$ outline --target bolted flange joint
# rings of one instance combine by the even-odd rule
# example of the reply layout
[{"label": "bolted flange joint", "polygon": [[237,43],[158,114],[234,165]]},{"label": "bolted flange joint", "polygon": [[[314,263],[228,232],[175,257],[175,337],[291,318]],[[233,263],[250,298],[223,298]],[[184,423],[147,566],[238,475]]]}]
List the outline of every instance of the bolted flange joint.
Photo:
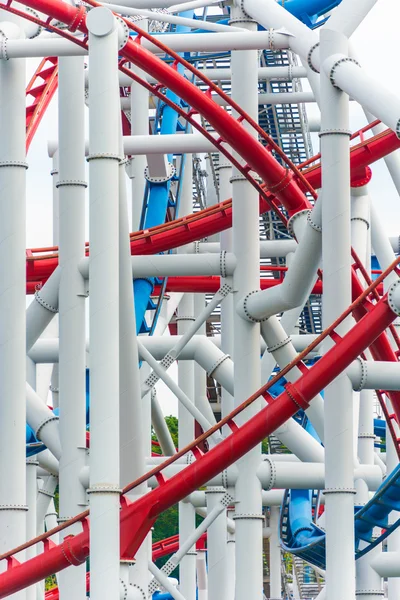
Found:
[{"label": "bolted flange joint", "polygon": [[400,316],[400,280],[395,281],[390,287],[388,291],[388,304],[392,311],[398,316]]},{"label": "bolted flange joint", "polygon": [[249,307],[249,299],[256,294],[260,293],[260,290],[254,290],[250,292],[238,303],[236,308],[238,315],[242,317],[243,319],[253,323],[260,323],[267,320],[267,318],[258,318],[253,315]]}]

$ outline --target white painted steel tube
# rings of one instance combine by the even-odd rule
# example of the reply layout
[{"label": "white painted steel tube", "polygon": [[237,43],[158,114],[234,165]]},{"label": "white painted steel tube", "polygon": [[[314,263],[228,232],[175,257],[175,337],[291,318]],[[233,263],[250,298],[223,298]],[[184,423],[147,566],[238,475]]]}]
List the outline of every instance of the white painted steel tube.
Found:
[{"label": "white painted steel tube", "polygon": [[[266,105],[264,104],[272,105],[289,104],[312,103],[316,101],[314,94],[310,92],[298,91],[300,92],[287,92],[265,93],[258,93],[257,100],[259,105]],[[229,106],[229,102],[217,94],[213,95],[213,100],[220,106]],[[121,110],[129,110],[130,106],[130,100],[126,97],[121,97]]]},{"label": "white painted steel tube", "polygon": [[199,29],[217,32],[244,31],[240,28],[230,26],[203,20],[177,16],[167,13],[163,13],[142,9],[133,8],[124,6],[104,3],[103,5],[110,9],[123,15],[136,16],[143,16],[153,21],[157,21],[190,27],[193,29]]},{"label": "white painted steel tube", "polygon": [[53,500],[56,487],[58,483],[58,478],[52,475],[47,476],[49,477],[44,478],[44,482],[42,486],[38,487],[37,498],[37,518],[38,530],[36,535],[40,532],[44,531],[43,526],[44,520],[49,508],[50,501]]},{"label": "white painted steel tube", "polygon": [[[236,259],[232,253],[216,254],[181,254],[138,256],[133,256],[128,259],[131,263],[132,275],[135,278],[178,276],[221,276],[222,272],[232,276],[236,263]],[[90,275],[89,270],[89,258],[85,257],[80,262],[80,270],[84,279],[89,279]]]},{"label": "white painted steel tube", "polygon": [[220,506],[221,510],[217,519],[208,527],[207,541],[208,555],[207,553],[208,576],[208,600],[230,600],[227,595],[229,589],[228,584],[228,580],[231,575],[231,566],[228,561],[227,548],[227,519],[226,510],[221,503],[221,499],[225,496],[225,488],[210,487],[206,489],[207,510],[209,516]]},{"label": "white painted steel tube", "polygon": [[158,402],[156,389],[154,388],[151,392],[151,411],[152,425],[163,452],[164,456],[171,456],[177,452],[170,432],[166,424],[164,416],[159,402]]},{"label": "white painted steel tube", "polygon": [[100,7],[90,11],[86,21],[89,32],[90,69],[89,78],[90,101],[89,122],[90,144],[90,161],[89,165],[90,185],[89,203],[91,260],[90,265],[91,277],[90,281],[91,403],[90,511],[91,515],[90,539],[91,553],[91,594],[99,600],[119,600],[120,578],[119,516],[120,512],[119,492],[120,488],[119,457],[119,221],[118,198],[120,152],[119,147],[120,115],[117,63],[118,49],[118,34],[114,17],[108,9]]},{"label": "white painted steel tube", "polygon": [[[167,386],[172,391],[179,401],[199,424],[200,424],[204,431],[208,430],[212,426],[209,422],[195,406],[188,396],[183,390],[174,380],[144,347],[140,340],[138,340],[139,353],[144,359],[155,373]],[[142,397],[144,397],[149,391],[147,384],[144,388],[142,385]],[[214,439],[219,439],[219,434],[213,434]]]},{"label": "white painted steel tube", "polygon": [[[59,192],[59,263],[61,271],[59,294],[59,398],[61,418],[59,424],[62,453],[60,460],[60,522],[81,512],[87,503],[85,490],[79,480],[79,474],[85,463],[86,455],[86,371],[85,306],[85,282],[78,268],[79,262],[85,253],[85,177],[84,92],[84,66],[83,57],[64,58],[59,59],[58,70],[59,89],[58,93],[59,109],[59,178],[57,184]],[[61,571],[58,580],[61,600],[66,600],[72,595],[77,598],[83,597],[86,591],[86,564]],[[63,532],[62,537],[82,531],[79,523]]]},{"label": "white painted steel tube", "polygon": [[[140,390],[140,381],[139,362],[136,331],[136,321],[134,307],[134,297],[131,272],[130,239],[129,234],[128,211],[125,180],[125,167],[122,161],[119,167],[119,349],[120,353],[119,364],[119,388],[120,396],[119,400],[120,430],[120,483],[121,487],[143,475],[145,468],[145,454],[152,451],[145,446],[149,442],[151,425],[146,419],[147,407],[143,405]],[[128,568],[130,581],[136,594],[143,595],[147,587],[148,577],[147,563],[148,559],[148,545],[151,540],[151,534],[145,538],[135,556],[135,564]],[[133,489],[128,498],[133,501],[146,493],[148,486],[145,483]],[[122,136],[119,144],[122,148]]]},{"label": "white painted steel tube", "polygon": [[281,598],[282,579],[281,566],[281,552],[279,536],[279,521],[280,511],[277,506],[271,506],[270,521],[271,534],[269,538],[269,556],[270,560],[269,564],[270,582],[270,597],[273,599],[277,599]]},{"label": "white painted steel tube", "polygon": [[352,363],[346,371],[352,383],[353,389],[360,391],[361,389],[370,390],[382,389],[389,390],[400,390],[400,365],[395,362],[371,361],[362,361],[359,359]]},{"label": "white painted steel tube", "polygon": [[371,563],[371,565],[376,572],[382,577],[389,578],[394,578],[392,577],[400,578],[400,552],[392,552],[388,551],[386,552],[382,552],[375,557]]},{"label": "white painted steel tube", "polygon": [[343,0],[336,8],[331,15],[327,24],[322,27],[337,31],[349,38],[355,31],[377,2],[377,0],[363,0],[363,2],[355,2],[352,0]]},{"label": "white painted steel tube", "polygon": [[[321,231],[317,228],[320,221],[321,202],[317,202],[312,212],[311,219],[306,221],[305,228],[292,261],[285,276],[283,283],[275,287],[260,291],[244,297],[239,303],[238,308],[243,318],[253,319],[260,321],[280,312],[289,310],[303,305],[308,293],[309,287],[315,283],[317,270],[319,266],[321,253]],[[302,213],[302,220],[305,222],[307,213]]]},{"label": "white painted steel tube", "polygon": [[[392,248],[391,244],[382,224],[380,216],[373,202],[372,201],[370,206],[371,218],[371,243],[380,265],[384,271],[396,258]],[[387,290],[390,285],[398,280],[397,276],[393,271],[385,278],[384,285],[384,289]]]},{"label": "white painted steel tube", "polygon": [[323,67],[327,76],[332,78],[334,85],[348,94],[395,132],[400,130],[400,100],[397,95],[377,82],[374,78],[365,73],[356,61],[351,60],[347,60],[345,55],[338,53],[331,56],[324,63]]},{"label": "white painted steel tube", "polygon": [[[221,306],[221,348],[225,354],[233,355],[233,334],[234,312],[234,294],[230,294]],[[232,184],[231,180],[232,174],[232,165],[222,153],[219,153],[218,173],[219,177],[219,192],[220,198],[228,198],[232,196]],[[233,388],[232,384],[232,390],[228,390],[225,385],[222,388],[221,403],[221,416],[224,417],[232,411],[234,407]],[[231,228],[220,233],[220,245],[221,251],[231,252],[233,247],[233,232]],[[210,580],[209,584],[210,594],[213,594],[212,587],[212,583]],[[226,582],[226,593],[229,593],[230,585]],[[231,284],[230,280],[225,282]]]},{"label": "white painted steel tube", "polygon": [[35,433],[35,436],[45,444],[56,458],[59,459],[61,455],[61,448],[58,423],[59,419],[50,409],[37,394],[28,383],[26,383],[24,392],[26,399],[26,421]]},{"label": "white painted steel tube", "polygon": [[[251,33],[237,32],[200,33],[195,35],[179,34],[168,35],[168,41],[165,35],[155,34],[154,38],[164,43],[167,41],[169,48],[177,52],[223,51],[247,49],[261,50],[273,44],[274,49],[288,49],[290,36],[288,34],[271,31],[260,31]],[[50,56],[78,56],[87,55],[87,50],[66,40],[52,39],[39,39],[30,40],[11,40],[7,45],[7,55],[11,58],[21,58]],[[154,53],[161,53],[159,48],[144,38],[141,43],[148,50]],[[0,53],[0,58],[4,57]]]},{"label": "white painted steel tube", "polygon": [[28,352],[33,345],[38,339],[58,311],[59,286],[61,271],[59,267],[57,267],[42,288],[36,292],[33,300],[26,310],[26,351]]},{"label": "white painted steel tube", "polygon": [[[235,597],[239,599],[260,600],[262,585],[262,530],[263,524],[261,488],[256,472],[260,459],[261,450],[259,444],[238,463],[238,477],[235,487],[236,556],[235,561]],[[235,295],[242,297],[259,287],[259,203],[258,192],[233,168],[232,194],[233,208],[233,250],[238,260],[233,281]],[[234,330],[233,345],[235,401],[236,406],[253,393],[260,385],[259,339],[260,333],[259,323],[247,322],[234,310],[233,326]],[[240,52],[234,51],[231,56],[232,80],[232,97],[253,119],[258,120],[258,105],[257,101],[258,87],[258,55],[256,51]],[[257,36],[257,24],[249,21],[248,17],[237,5],[231,8],[231,18],[249,30],[248,37]],[[238,416],[238,420],[241,424],[260,410],[260,402],[256,401]]]},{"label": "white painted steel tube", "polygon": [[[272,353],[275,360],[281,369],[292,362],[297,356],[296,350],[291,342],[277,317],[274,316],[261,323],[261,333],[267,344],[267,351]],[[324,437],[323,402],[322,397],[318,394],[312,401],[309,408],[305,411],[312,424],[321,440],[323,441]],[[300,377],[301,373],[299,367],[295,367],[285,375],[287,380],[293,383]]]},{"label": "white painted steel tube", "polygon": [[149,570],[152,574],[159,582],[165,590],[167,590],[174,600],[187,600],[187,598],[172,584],[167,576],[153,563],[149,562],[148,566]]},{"label": "white painted steel tube", "polygon": [[284,29],[290,32],[290,46],[293,51],[298,54],[304,59],[307,59],[308,52],[313,45],[318,43],[319,39],[318,33],[309,29],[308,27],[274,0],[264,0],[260,2],[257,0],[244,0],[244,11],[249,15],[266,28],[272,27],[277,30]]},{"label": "white painted steel tube", "polygon": [[[177,311],[177,333],[182,336],[177,349],[179,354],[179,349],[197,330],[202,323],[196,320],[194,310],[194,294],[184,294]],[[179,589],[187,600],[196,600],[196,550],[193,541],[181,561]],[[189,406],[202,414],[195,405],[194,370],[194,363],[178,361],[178,386],[188,399]],[[184,216],[191,213],[193,202],[192,196],[193,192],[192,173],[192,154],[187,154],[182,180],[181,197],[179,211],[179,216]],[[178,446],[180,450],[190,443],[195,437],[195,422],[193,417],[194,413],[186,410],[183,404],[179,402],[178,409]],[[192,539],[196,528],[194,507],[189,503],[179,502],[179,540],[180,546],[187,540]],[[205,431],[208,427],[204,427],[204,422],[208,423],[208,419],[202,417],[202,421],[196,420]],[[179,252],[185,252],[184,246]]]},{"label": "white painted steel tube", "polygon": [[[0,106],[0,135],[2,141],[0,147],[0,201],[2,217],[0,221],[0,427],[0,476],[2,483],[0,491],[0,532],[0,553],[23,543],[26,538],[26,496],[25,431],[26,413],[25,402],[26,356],[25,335],[25,284],[26,274],[25,257],[26,237],[25,233],[26,205],[25,102],[25,60],[15,61],[0,61],[0,84],[2,92]],[[3,42],[5,36],[3,31],[7,29],[9,38],[21,36],[18,25],[1,23]],[[24,591],[12,596],[16,600],[23,600],[26,595]]]},{"label": "white painted steel tube", "polygon": [[[38,464],[34,456],[26,460],[26,502],[28,507],[28,511],[26,517],[26,535],[27,539],[31,539],[37,536],[37,480],[36,473]],[[34,585],[26,589],[26,600],[36,600],[36,586]],[[26,560],[36,556],[37,550],[36,546],[33,546],[26,551]]]},{"label": "white painted steel tube", "polygon": [[[275,66],[271,67],[258,67],[258,76],[259,80],[291,80],[299,78],[306,78],[307,72],[305,68],[301,66]],[[232,74],[231,68],[198,68],[199,71],[209,79],[216,81],[230,81]],[[132,79],[127,75],[120,72],[119,77],[120,85],[127,87],[132,84]],[[155,83],[156,80],[149,75],[144,75],[148,82]],[[185,70],[184,73],[186,77],[192,77],[193,75],[189,70]],[[197,81],[198,77],[195,77],[195,81]]]},{"label": "white painted steel tube", "polygon": [[[129,152],[130,157],[127,167],[127,172],[131,182],[132,223],[131,232],[139,229],[145,190],[146,185],[146,181],[143,175],[147,164],[146,156],[137,154],[133,152]],[[133,80],[129,83],[131,92],[130,97],[130,116],[131,126],[130,131],[132,136],[141,135],[148,138],[149,128],[149,91],[144,87]],[[146,78],[145,73],[135,65],[131,64],[131,68],[133,72],[143,78]],[[148,21],[146,20],[141,23],[141,27],[146,31],[148,30]]]},{"label": "white painted steel tube", "polygon": [[[321,132],[322,178],[322,250],[324,271],[323,328],[333,322],[351,303],[350,255],[350,193],[348,97],[333,86],[325,68],[334,53],[347,54],[347,38],[325,28],[321,33],[321,58],[324,68],[321,73]],[[345,374],[341,375],[325,389],[324,404],[325,408],[326,508],[326,562],[327,600],[352,600],[355,596],[354,532],[354,484],[353,461],[348,458],[353,456],[353,424],[352,391],[350,382]],[[349,326],[344,323],[338,329],[338,334],[343,334]],[[325,347],[332,346],[330,341]]]}]

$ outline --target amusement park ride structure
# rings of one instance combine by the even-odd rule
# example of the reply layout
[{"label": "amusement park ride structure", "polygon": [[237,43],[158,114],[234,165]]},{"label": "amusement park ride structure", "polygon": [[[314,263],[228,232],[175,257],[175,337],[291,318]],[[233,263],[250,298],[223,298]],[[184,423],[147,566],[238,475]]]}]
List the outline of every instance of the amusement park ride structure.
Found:
[{"label": "amusement park ride structure", "polygon": [[[148,598],[184,600],[368,600],[400,598],[400,339],[397,328],[400,315],[400,263],[398,238],[388,238],[369,190],[375,162],[383,159],[400,194],[400,99],[365,73],[349,40],[378,0],[249,0],[217,2],[213,0],[118,0],[118,4],[101,4],[93,0],[2,0],[0,24],[0,596],[24,600],[144,600]],[[50,103],[58,101],[58,135],[48,143],[53,185],[53,247],[26,249],[26,176],[31,142]],[[179,505],[179,534],[152,545],[152,531],[163,511]],[[160,380],[178,400],[178,449],[166,425]],[[365,110],[365,127],[353,133],[348,122],[350,98]],[[51,365],[50,394],[41,393],[37,377],[44,364]],[[312,124],[304,105],[315,103],[321,116]],[[26,59],[40,63],[27,85]],[[319,132],[320,154],[313,154],[310,132]],[[154,561],[171,554],[161,569]],[[89,214],[89,238],[86,242],[85,217]],[[168,370],[177,361],[177,378]],[[170,576],[179,565],[179,581]],[[50,577],[55,587],[44,591]]]}]

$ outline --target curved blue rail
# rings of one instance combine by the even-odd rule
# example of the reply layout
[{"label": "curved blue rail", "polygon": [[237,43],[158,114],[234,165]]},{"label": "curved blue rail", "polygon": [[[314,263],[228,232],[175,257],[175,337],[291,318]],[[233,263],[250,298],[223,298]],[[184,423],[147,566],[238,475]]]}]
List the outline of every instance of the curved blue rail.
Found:
[{"label": "curved blue rail", "polygon": [[[320,568],[325,569],[325,532],[313,523],[313,510],[316,514],[316,504],[312,500],[310,491],[296,490],[286,490],[281,511],[280,526],[280,539],[282,548],[287,551]],[[389,524],[389,518],[392,511],[400,511],[400,464],[380,486],[371,500],[362,508],[356,508],[355,521],[355,559],[359,558],[367,553],[379,544],[395,530],[400,526],[400,517],[393,524]],[[381,529],[381,536],[373,538],[373,530],[377,527]]]}]

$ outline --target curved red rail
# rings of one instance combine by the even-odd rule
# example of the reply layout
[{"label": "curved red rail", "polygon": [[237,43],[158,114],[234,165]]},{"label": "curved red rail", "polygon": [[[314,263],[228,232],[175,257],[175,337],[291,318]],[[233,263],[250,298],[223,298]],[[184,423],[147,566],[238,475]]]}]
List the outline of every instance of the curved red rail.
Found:
[{"label": "curved red rail", "polygon": [[[179,535],[175,535],[158,542],[153,543],[152,548],[152,559],[155,561],[169,554],[175,553],[179,548]],[[58,587],[54,587],[46,592],[45,596],[45,600],[59,600],[59,592]],[[208,535],[205,532],[199,539],[195,547],[203,547]],[[86,590],[90,592],[90,573],[86,573]]]},{"label": "curved red rail", "polygon": [[[400,261],[397,259],[333,324],[277,375],[219,423],[200,436],[191,444],[168,459],[164,463],[125,487],[123,493],[125,494],[151,477],[157,477],[160,486],[131,504],[125,496],[121,496],[121,557],[132,558],[159,514],[182,499],[233,463],[298,411],[299,406],[305,409],[318,392],[332,381],[358,356],[380,336],[396,317],[388,305],[386,296],[373,306],[368,299],[373,291]],[[8,561],[8,569],[0,575],[0,599],[5,597],[39,581],[51,574],[73,565],[83,564],[89,553],[89,524],[86,511],[67,522],[0,557]],[[329,335],[336,344],[309,370],[303,364],[302,373],[295,384],[288,384],[283,392],[274,400],[267,391],[279,379],[296,365],[318,344]],[[335,333],[335,329],[348,315],[367,302],[368,307],[364,316],[348,333],[341,337]],[[199,449],[199,444],[225,424],[231,428],[232,434],[204,455]],[[240,427],[234,421],[234,417],[262,395],[269,404]],[[162,473],[163,469],[190,451],[194,454],[195,462],[189,465],[181,472],[166,480]],[[74,536],[68,536],[62,544],[50,547],[48,540],[50,536],[76,522],[82,522],[83,532]],[[39,542],[44,542],[44,551],[21,565],[12,555]]]},{"label": "curved red rail", "polygon": [[[240,428],[232,421],[239,411],[230,414],[226,421],[233,434],[206,454],[202,455],[197,445],[210,435],[213,429],[199,437],[193,444],[126,488],[125,493],[152,475],[158,477],[159,487],[132,504],[122,497],[121,526],[121,552],[123,557],[132,557],[159,513],[184,497],[239,458],[296,412],[299,406],[306,408],[310,400],[336,377],[358,355],[384,337],[382,333],[395,318],[384,297],[375,305],[366,298],[384,277],[380,277],[346,312],[353,311],[359,321],[351,331],[342,338],[334,334],[334,325],[324,335],[332,335],[336,344],[311,370],[304,370],[295,385],[290,384],[274,402],[267,392],[274,379],[262,388],[240,407],[241,411],[262,394],[270,404]],[[245,164],[240,164],[239,169],[251,181],[250,171],[255,170],[266,181],[266,189],[260,188],[263,197],[268,201],[266,190],[272,192],[291,214],[308,206],[300,184],[301,178],[296,182],[291,171],[280,166],[271,155],[243,126],[243,121],[258,132],[248,117],[239,111],[239,119],[233,119],[212,100],[213,83],[209,85],[205,94],[140,46],[140,41],[144,34],[139,32],[136,42],[129,40],[122,52],[124,58],[134,63],[185,99],[192,108],[206,117],[220,135],[218,142],[221,151],[225,152],[225,145],[240,147]],[[44,541],[44,553],[20,565],[12,557],[16,550],[6,555],[10,568],[0,576],[0,597],[4,597],[40,580],[49,574],[65,568],[71,564],[81,564],[87,557],[89,550],[89,538],[87,513],[83,513],[68,523],[82,521],[83,532],[50,549],[47,540],[52,531],[30,543]],[[50,26],[51,17],[65,22],[73,29],[78,22],[80,30],[85,32],[85,7],[76,8],[55,0],[28,0],[24,3],[50,16],[45,26]],[[195,454],[196,462],[166,482],[161,470],[189,449]],[[377,154],[382,151],[382,138],[385,151],[394,144],[391,133],[379,135]],[[371,162],[371,157],[365,158],[365,150],[370,151],[372,144],[370,139],[366,145],[360,143],[356,160]],[[311,167],[308,171],[308,180],[319,180],[318,168]],[[303,353],[287,367],[291,368],[303,358]],[[161,85],[153,89],[154,94],[160,93]],[[150,237],[144,232],[140,240]]]},{"label": "curved red rail", "polygon": [[32,140],[50,102],[57,88],[58,82],[58,66],[56,57],[49,57],[43,59],[40,63],[29,83],[26,90],[27,99],[31,97],[32,101],[27,105],[26,112],[26,150],[28,151]]}]

